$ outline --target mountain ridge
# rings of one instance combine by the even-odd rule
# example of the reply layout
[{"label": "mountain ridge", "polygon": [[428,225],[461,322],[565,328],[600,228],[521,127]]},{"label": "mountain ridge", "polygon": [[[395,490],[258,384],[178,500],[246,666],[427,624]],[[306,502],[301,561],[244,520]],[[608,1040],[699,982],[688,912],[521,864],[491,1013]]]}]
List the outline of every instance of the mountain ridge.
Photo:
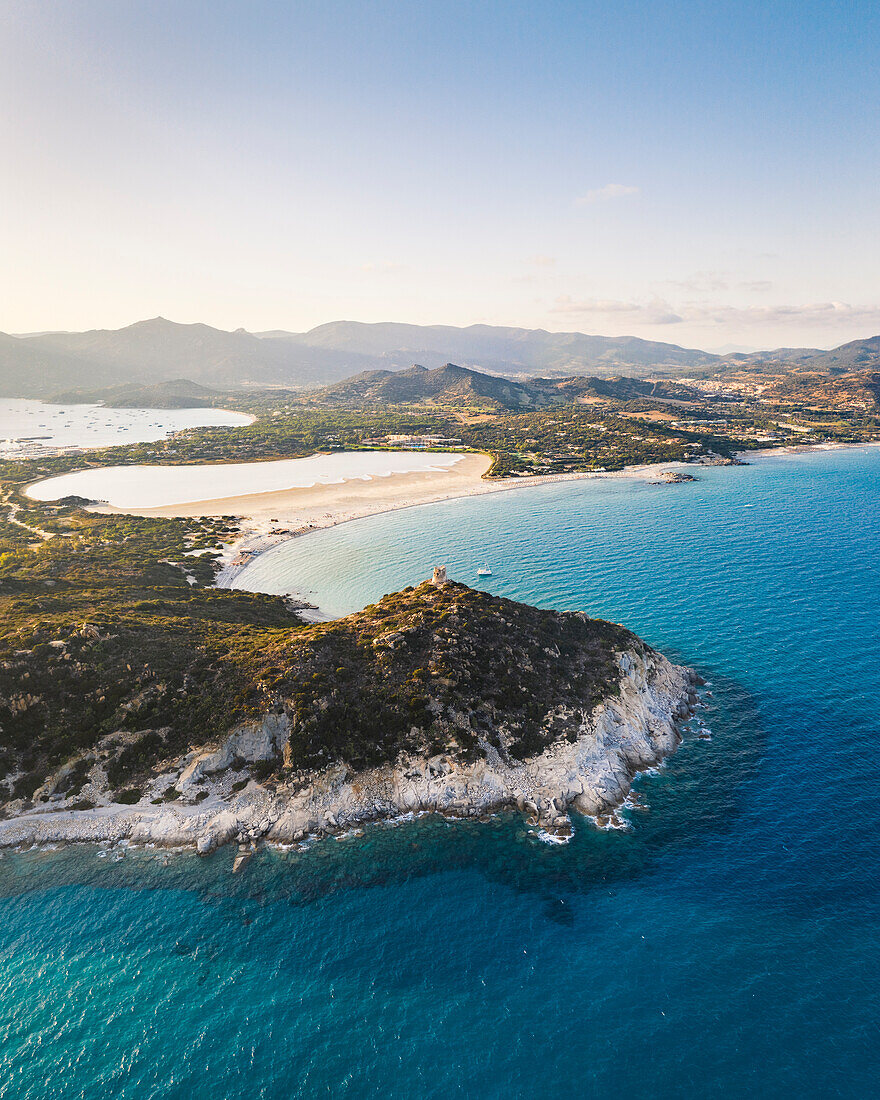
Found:
[{"label": "mountain ridge", "polygon": [[686,385],[674,382],[654,382],[622,376],[608,379],[588,376],[574,376],[560,379],[536,377],[519,381],[483,373],[451,363],[432,370],[417,364],[405,370],[396,371],[382,370],[365,372],[314,392],[310,398],[319,403],[354,407],[416,403],[455,404],[486,406],[507,410],[522,410],[569,403],[585,398],[628,400],[640,398],[694,399],[700,396]]},{"label": "mountain ridge", "polygon": [[374,370],[407,371],[416,362],[431,370],[451,364],[516,383],[538,376],[553,379],[587,376],[601,378],[713,377],[735,372],[760,373],[810,370],[836,373],[880,367],[880,336],[853,341],[831,350],[781,348],[755,355],[736,353],[725,356],[629,336],[617,337],[494,326],[421,326],[390,322],[330,322],[303,333],[228,331],[197,322],[186,325],[156,316],[119,329],[95,329],[77,333],[57,332],[18,336],[0,333],[0,397],[48,397],[55,393],[130,385],[151,386],[183,378],[210,388],[264,387],[319,388]]}]

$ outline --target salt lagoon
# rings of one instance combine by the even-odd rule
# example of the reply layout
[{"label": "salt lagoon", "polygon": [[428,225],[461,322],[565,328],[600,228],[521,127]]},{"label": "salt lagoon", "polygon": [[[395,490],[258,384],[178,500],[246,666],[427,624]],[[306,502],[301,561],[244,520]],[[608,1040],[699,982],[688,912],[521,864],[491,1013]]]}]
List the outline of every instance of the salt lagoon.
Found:
[{"label": "salt lagoon", "polygon": [[158,466],[132,465],[85,470],[48,479],[30,486],[26,491],[33,500],[50,501],[73,495],[104,502],[117,509],[151,509],[202,501],[220,500],[322,485],[333,485],[355,480],[367,481],[402,474],[448,471],[465,456],[459,454],[415,452],[366,451],[362,452],[344,452],[277,461],[200,465]]},{"label": "salt lagoon", "polygon": [[0,448],[12,454],[16,443],[29,442],[48,448],[98,448],[159,440],[174,432],[188,428],[214,426],[245,426],[253,421],[250,415],[214,408],[155,409],[145,408],[110,408],[95,404],[68,404],[58,405],[30,399],[0,399]]}]

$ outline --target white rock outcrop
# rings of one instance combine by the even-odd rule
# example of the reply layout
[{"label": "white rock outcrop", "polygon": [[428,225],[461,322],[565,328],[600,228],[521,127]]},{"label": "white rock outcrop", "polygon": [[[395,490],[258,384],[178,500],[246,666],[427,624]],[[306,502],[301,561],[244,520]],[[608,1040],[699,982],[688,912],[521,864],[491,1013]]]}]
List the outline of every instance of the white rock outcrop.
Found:
[{"label": "white rock outcrop", "polygon": [[197,754],[187,764],[174,785],[182,795],[187,796],[207,777],[227,769],[237,761],[252,763],[273,758],[281,752],[289,737],[289,721],[286,715],[268,714],[261,722],[248,724],[238,728],[220,745],[214,749]]},{"label": "white rock outcrop", "polygon": [[446,755],[409,757],[358,773],[339,763],[268,791],[252,780],[238,792],[230,779],[230,765],[282,756],[290,732],[287,716],[273,714],[234,731],[223,744],[180,760],[176,772],[156,778],[151,793],[173,786],[190,801],[154,804],[146,796],[136,806],[109,805],[83,810],[44,807],[0,822],[0,846],[66,841],[119,841],[193,847],[204,854],[227,842],[252,843],[260,839],[288,843],[410,813],[432,812],[461,817],[477,817],[515,807],[537,824],[562,836],[571,831],[570,810],[590,817],[612,812],[627,796],[634,776],[670,755],[680,741],[678,727],[695,700],[695,675],[685,667],[675,666],[657,652],[630,650],[619,655],[619,690],[591,711],[578,714],[580,731],[574,740],[560,740],[524,762],[507,759],[489,743],[481,742],[482,756],[470,764]]}]

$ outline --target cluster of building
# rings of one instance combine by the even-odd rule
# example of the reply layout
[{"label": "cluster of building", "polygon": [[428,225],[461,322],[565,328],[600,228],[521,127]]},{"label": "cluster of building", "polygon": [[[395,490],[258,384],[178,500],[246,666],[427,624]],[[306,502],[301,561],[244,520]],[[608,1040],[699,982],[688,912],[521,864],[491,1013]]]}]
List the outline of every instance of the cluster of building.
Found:
[{"label": "cluster of building", "polygon": [[385,446],[390,445],[406,449],[429,449],[437,447],[448,447],[462,444],[460,438],[456,438],[426,435],[398,435],[393,434],[363,441],[365,445]]},{"label": "cluster of building", "polygon": [[38,458],[54,457],[60,455],[82,453],[83,448],[73,446],[63,447],[47,445],[41,442],[39,437],[31,437],[29,438],[0,440],[0,459],[9,460],[24,460]]}]

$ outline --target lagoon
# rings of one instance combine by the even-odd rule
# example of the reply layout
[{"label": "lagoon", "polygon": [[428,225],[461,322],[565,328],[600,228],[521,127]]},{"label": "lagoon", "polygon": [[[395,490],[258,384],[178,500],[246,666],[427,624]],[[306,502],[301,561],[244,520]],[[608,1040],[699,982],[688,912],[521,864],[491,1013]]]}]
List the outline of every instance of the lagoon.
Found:
[{"label": "lagoon", "polygon": [[[359,480],[368,481],[398,474],[448,470],[461,460],[461,454],[415,452],[365,451],[314,455],[310,457],[259,462],[169,466],[135,465],[86,470],[51,478],[28,487],[27,495],[36,500],[49,501],[72,495],[105,502],[115,508],[150,509],[211,500],[246,497],[258,494]],[[237,510],[230,504],[229,513]]]}]

